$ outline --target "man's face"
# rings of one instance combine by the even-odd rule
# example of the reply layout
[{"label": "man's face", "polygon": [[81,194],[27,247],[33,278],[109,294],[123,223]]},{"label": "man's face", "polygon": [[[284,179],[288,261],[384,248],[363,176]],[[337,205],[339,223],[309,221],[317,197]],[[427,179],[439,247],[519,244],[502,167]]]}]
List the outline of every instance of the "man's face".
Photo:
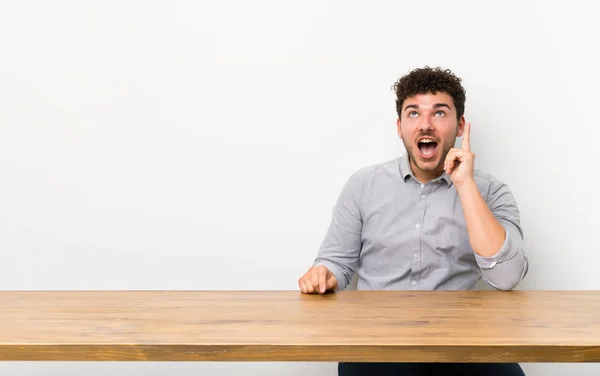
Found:
[{"label": "man's face", "polygon": [[430,93],[416,95],[403,100],[401,116],[397,123],[398,133],[403,142],[411,161],[411,166],[417,178],[430,179],[442,173],[444,161],[449,150],[453,148],[457,137],[462,135],[465,123],[464,116],[458,121],[455,107],[451,96],[444,92],[439,92],[434,95]]}]

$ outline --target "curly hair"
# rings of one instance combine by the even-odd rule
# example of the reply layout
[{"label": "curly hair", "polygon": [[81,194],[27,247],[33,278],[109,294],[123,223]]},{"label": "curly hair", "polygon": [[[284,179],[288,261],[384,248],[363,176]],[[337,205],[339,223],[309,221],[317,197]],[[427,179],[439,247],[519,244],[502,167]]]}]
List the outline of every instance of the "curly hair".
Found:
[{"label": "curly hair", "polygon": [[462,79],[458,77],[448,69],[443,70],[441,67],[432,68],[426,66],[423,68],[418,68],[413,70],[408,74],[402,77],[396,81],[392,88],[396,94],[396,110],[400,118],[401,116],[402,106],[405,99],[418,94],[422,94],[442,92],[448,93],[453,99],[457,114],[457,119],[463,116],[464,112],[466,97],[466,93],[461,84]]}]

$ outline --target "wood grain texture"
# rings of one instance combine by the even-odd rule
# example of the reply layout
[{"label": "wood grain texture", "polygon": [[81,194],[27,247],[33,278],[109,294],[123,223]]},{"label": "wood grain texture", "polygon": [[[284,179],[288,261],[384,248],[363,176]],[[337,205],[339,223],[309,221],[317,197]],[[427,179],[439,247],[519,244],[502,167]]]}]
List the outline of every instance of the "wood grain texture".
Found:
[{"label": "wood grain texture", "polygon": [[0,291],[0,360],[125,361],[405,361],[452,362],[600,362],[600,291],[344,291],[323,295],[305,295],[295,291]]}]

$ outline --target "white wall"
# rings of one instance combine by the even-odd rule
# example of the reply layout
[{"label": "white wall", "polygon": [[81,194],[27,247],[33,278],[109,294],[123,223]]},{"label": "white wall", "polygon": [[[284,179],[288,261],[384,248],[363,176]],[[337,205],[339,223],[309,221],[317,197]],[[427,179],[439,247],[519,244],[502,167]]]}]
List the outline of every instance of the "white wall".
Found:
[{"label": "white wall", "polygon": [[[463,77],[467,92],[467,119],[473,123],[472,146],[477,155],[476,166],[508,182],[520,204],[531,268],[523,289],[599,289],[597,236],[599,203],[597,184],[591,181],[597,172],[600,105],[597,6],[582,0],[550,4],[545,1],[464,2],[439,0],[427,2],[390,1],[356,4],[346,1],[3,1],[0,5],[0,231],[0,289],[296,289],[296,279],[310,265],[326,229],[334,201],[346,177],[357,168],[396,157],[404,151],[396,135],[392,85],[397,77],[420,65],[443,65]],[[120,375],[252,375],[304,375],[310,369],[317,375],[335,375],[335,363],[15,363],[0,363],[1,375],[101,375],[109,372]],[[528,375],[599,374],[598,364],[525,364]]]}]

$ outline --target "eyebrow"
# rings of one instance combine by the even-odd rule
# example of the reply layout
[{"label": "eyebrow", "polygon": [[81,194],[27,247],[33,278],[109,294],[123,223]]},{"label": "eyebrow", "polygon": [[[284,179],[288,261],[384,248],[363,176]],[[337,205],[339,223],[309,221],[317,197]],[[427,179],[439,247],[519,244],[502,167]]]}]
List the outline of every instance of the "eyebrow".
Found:
[{"label": "eyebrow", "polygon": [[[437,108],[444,107],[448,108],[450,111],[450,107],[448,104],[444,103],[437,103],[433,105],[433,108]],[[415,104],[411,104],[406,106],[405,105],[404,111],[405,111],[410,108],[418,109],[419,107],[419,106]]]},{"label": "eyebrow", "polygon": [[450,106],[448,104],[444,103],[438,103],[433,105],[434,108],[447,107],[450,111]]}]

